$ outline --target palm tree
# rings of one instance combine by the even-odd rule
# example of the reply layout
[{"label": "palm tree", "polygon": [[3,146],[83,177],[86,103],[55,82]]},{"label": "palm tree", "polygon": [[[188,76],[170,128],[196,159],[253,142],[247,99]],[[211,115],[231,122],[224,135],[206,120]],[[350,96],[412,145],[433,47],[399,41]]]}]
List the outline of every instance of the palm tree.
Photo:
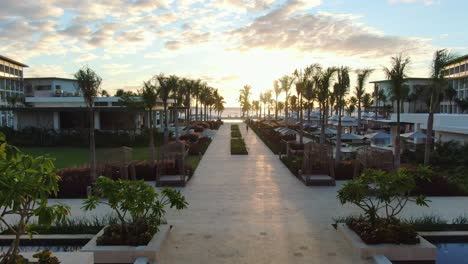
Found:
[{"label": "palm tree", "polygon": [[168,126],[168,111],[167,113],[168,105],[168,100],[173,90],[176,89],[178,80],[176,76],[171,76],[167,77],[162,74],[162,73],[154,77],[159,83],[159,85],[157,91],[158,96],[162,100],[163,104],[164,112],[164,143],[167,143],[169,139]]},{"label": "palm tree", "polygon": [[276,79],[274,82],[274,86],[273,91],[275,95],[275,120],[279,119],[278,118],[278,98],[280,94],[281,94],[283,90],[279,85],[278,81]]},{"label": "palm tree", "polygon": [[341,142],[342,126],[341,122],[342,118],[342,111],[344,107],[345,102],[344,97],[348,92],[350,84],[349,69],[348,67],[342,67],[338,71],[338,82],[334,85],[337,101],[338,119],[338,123],[336,139],[336,147],[335,160],[340,163],[341,159]]},{"label": "palm tree", "polygon": [[95,128],[94,119],[94,102],[100,91],[100,86],[102,82],[102,78],[98,74],[88,67],[85,66],[73,75],[76,80],[89,112],[90,118],[89,146],[90,148],[90,177],[93,182],[97,179],[96,162],[95,134],[94,132]]},{"label": "palm tree", "polygon": [[426,138],[425,149],[424,161],[424,165],[429,165],[430,159],[430,155],[432,150],[433,142],[433,138],[432,136],[433,132],[434,112],[437,106],[439,105],[441,96],[448,88],[448,83],[444,76],[444,69],[447,64],[453,59],[453,56],[445,49],[435,51],[432,67],[432,72],[431,76],[432,82],[430,86],[430,95],[429,112],[427,124]]},{"label": "palm tree", "polygon": [[384,67],[384,72],[391,84],[391,91],[394,96],[396,101],[397,113],[397,126],[396,128],[397,132],[396,136],[394,149],[395,161],[395,167],[398,168],[400,167],[400,107],[400,103],[403,97],[402,93],[403,87],[405,84],[405,79],[407,76],[408,66],[411,60],[407,57],[403,58],[401,54],[391,58],[392,62],[391,68]]},{"label": "palm tree", "polygon": [[284,102],[280,101],[277,103],[277,104],[278,109],[280,116],[283,110],[284,110],[285,106]]},{"label": "palm tree", "polygon": [[354,111],[355,111],[356,107],[358,104],[358,99],[355,97],[353,96],[349,98],[348,102],[347,111],[346,109],[348,116],[351,116]]},{"label": "palm tree", "polygon": [[320,143],[325,143],[325,133],[326,123],[328,112],[327,105],[328,107],[328,101],[330,93],[329,89],[330,83],[334,74],[338,69],[334,67],[329,67],[324,71],[320,70],[319,77],[315,80],[318,84],[317,97],[320,107],[321,117],[320,115],[321,128]]},{"label": "palm tree", "polygon": [[202,85],[203,87],[201,80],[199,79],[195,80],[193,80],[192,84],[193,86],[191,90],[193,95],[195,99],[195,120],[198,121],[198,110],[199,96]]},{"label": "palm tree", "polygon": [[373,102],[372,97],[370,93],[365,93],[362,98],[362,106],[364,107],[364,111],[368,112],[371,108],[373,104]]},{"label": "palm tree", "polygon": [[285,92],[286,96],[285,101],[285,121],[287,128],[289,124],[288,119],[288,109],[289,93],[292,85],[294,81],[294,77],[293,77],[286,75],[279,80],[279,81],[281,85],[281,90]]},{"label": "palm tree", "polygon": [[256,113],[256,117],[259,118],[260,102],[259,100],[254,100],[252,103],[252,107],[253,109]]},{"label": "palm tree", "polygon": [[240,91],[239,101],[241,108],[242,113],[242,117],[245,117],[245,113],[249,111],[251,107],[250,103],[250,99],[252,87],[248,85],[245,85]]},{"label": "palm tree", "polygon": [[268,109],[268,119],[272,118],[270,116],[270,111],[272,100],[272,92],[271,90],[267,90],[268,91],[265,91],[264,95],[265,97],[265,101],[267,105]]},{"label": "palm tree", "polygon": [[224,97],[220,95],[219,94],[216,89],[216,91],[214,101],[215,101],[214,106],[215,111],[218,113],[218,119],[221,119],[221,114],[224,110],[225,109],[224,104],[225,104]]},{"label": "palm tree", "polygon": [[151,163],[154,167],[155,156],[154,133],[154,129],[153,110],[156,106],[158,97],[157,92],[157,87],[149,81],[144,83],[144,84],[140,94],[142,102],[141,102],[144,108],[149,114],[149,135],[150,139],[149,140],[150,153]]},{"label": "palm tree", "polygon": [[358,70],[357,73],[357,85],[355,88],[355,95],[357,100],[358,118],[358,133],[360,132],[361,126],[361,119],[362,103],[363,97],[365,93],[365,85],[368,78],[373,71],[372,69],[364,69],[362,70]]}]

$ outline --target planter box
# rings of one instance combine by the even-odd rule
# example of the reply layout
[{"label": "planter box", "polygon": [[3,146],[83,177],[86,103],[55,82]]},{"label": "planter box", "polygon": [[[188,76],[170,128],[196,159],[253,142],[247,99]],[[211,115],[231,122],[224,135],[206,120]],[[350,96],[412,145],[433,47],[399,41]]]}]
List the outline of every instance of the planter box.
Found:
[{"label": "planter box", "polygon": [[[92,253],[84,252],[56,252],[54,251],[52,256],[56,256],[61,263],[62,264],[94,264],[94,257]],[[22,235],[21,240],[33,241],[36,240],[42,240],[57,241],[57,245],[66,240],[88,240],[93,238],[95,236],[92,234],[52,234],[44,235],[38,234],[40,235],[34,235],[32,239],[30,239],[29,235]],[[36,263],[37,259],[32,257],[36,252],[21,252],[20,254],[27,259],[32,263]],[[0,240],[11,240],[15,239],[15,235],[0,235]]]},{"label": "planter box", "polygon": [[353,249],[361,258],[366,259],[371,258],[375,255],[383,255],[393,261],[431,261],[435,262],[437,251],[436,247],[419,235],[420,243],[415,245],[397,244],[385,244],[369,245],[363,242],[357,234],[344,224],[339,224],[337,227],[338,232],[343,235],[346,241],[350,244]]},{"label": "planter box", "polygon": [[94,263],[132,263],[139,257],[144,257],[148,258],[149,262],[156,262],[158,257],[161,246],[166,239],[171,228],[168,224],[159,226],[159,232],[155,234],[147,246],[100,246],[96,245],[96,239],[103,234],[105,228],[92,238],[81,250],[83,252],[92,252],[94,255]]},{"label": "planter box", "polygon": [[[92,253],[86,252],[53,252],[53,256],[57,257],[61,264],[94,264],[94,258]],[[30,252],[21,252],[21,255],[32,263],[36,263],[37,259],[32,256],[36,253]]]}]

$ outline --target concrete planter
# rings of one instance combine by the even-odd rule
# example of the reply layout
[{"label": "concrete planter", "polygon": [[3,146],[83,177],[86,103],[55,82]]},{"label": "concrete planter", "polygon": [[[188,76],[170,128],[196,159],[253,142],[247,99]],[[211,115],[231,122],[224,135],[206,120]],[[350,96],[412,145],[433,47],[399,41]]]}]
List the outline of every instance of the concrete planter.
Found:
[{"label": "concrete planter", "polygon": [[[61,264],[94,264],[94,257],[92,253],[84,252],[53,252],[53,256],[57,257]],[[91,239],[95,236],[91,234],[52,234],[50,235],[34,235],[33,240],[48,240],[52,241],[55,240],[59,242],[66,240],[73,240],[75,239],[80,240],[84,240]],[[21,252],[20,254],[27,259],[32,263],[36,263],[37,259],[32,256],[38,252]],[[13,235],[0,235],[0,240],[11,240],[16,237]],[[27,235],[22,235],[20,240],[30,240],[30,237]]]},{"label": "concrete planter", "polygon": [[437,252],[437,248],[419,235],[420,243],[415,245],[382,244],[374,245],[369,245],[362,241],[360,237],[353,231],[344,224],[340,224],[336,227],[338,231],[351,246],[356,254],[358,254],[361,258],[366,259],[371,258],[376,255],[382,255],[393,261],[435,261]]},{"label": "concrete planter", "polygon": [[96,241],[104,232],[105,227],[87,243],[81,250],[83,252],[92,252],[94,255],[94,263],[132,263],[139,257],[147,258],[150,263],[156,262],[163,242],[166,240],[171,228],[168,224],[159,226],[159,232],[155,234],[147,246],[100,246],[96,245]]},{"label": "concrete planter", "polygon": [[[53,256],[57,257],[61,264],[94,264],[94,258],[92,253],[86,252],[53,252]],[[21,255],[32,263],[36,263],[37,259],[32,256],[36,253],[30,252],[22,252]]]}]

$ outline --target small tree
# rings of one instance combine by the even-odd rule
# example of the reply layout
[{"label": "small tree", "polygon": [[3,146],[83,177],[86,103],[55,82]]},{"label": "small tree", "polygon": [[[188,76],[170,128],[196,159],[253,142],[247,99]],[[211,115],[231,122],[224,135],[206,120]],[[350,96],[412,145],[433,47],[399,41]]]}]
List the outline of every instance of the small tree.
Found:
[{"label": "small tree", "polygon": [[77,72],[74,76],[77,81],[80,90],[82,94],[87,107],[88,107],[90,118],[89,145],[90,149],[90,174],[92,180],[95,181],[97,176],[96,167],[96,157],[95,136],[94,129],[95,131],[94,116],[94,102],[96,98],[100,92],[100,86],[102,82],[102,78],[96,74],[93,70],[85,66]]},{"label": "small tree", "polygon": [[[63,221],[70,211],[70,208],[62,204],[54,205],[48,205],[48,197],[57,194],[59,177],[56,173],[56,169],[52,160],[53,159],[42,156],[36,157],[24,154],[16,148],[7,144],[4,134],[0,134],[0,227],[8,229],[16,236],[7,252],[0,254],[0,264],[6,264],[15,263],[19,255],[19,248],[20,236],[28,233],[28,223],[32,217],[37,217],[39,224],[47,226],[56,221]],[[11,216],[16,216],[16,224],[11,222]]]},{"label": "small tree", "polygon": [[393,218],[400,214],[409,201],[421,206],[428,206],[429,201],[424,196],[412,197],[411,192],[416,188],[416,181],[417,177],[422,177],[428,179],[431,172],[427,167],[419,167],[414,173],[406,169],[399,169],[393,172],[388,172],[377,170],[366,170],[357,178],[345,184],[338,192],[338,198],[342,204],[350,203],[355,205],[362,209],[367,219],[373,226],[382,215],[386,218]]},{"label": "small tree", "polygon": [[[114,181],[108,178],[100,176],[95,184],[97,188],[106,200],[101,200],[96,196],[91,196],[86,199],[82,208],[87,211],[96,209],[98,204],[103,204],[108,206],[112,209],[119,219],[120,223],[115,231],[116,226],[111,226],[105,229],[105,236],[98,239],[98,243],[107,244],[110,240],[110,243],[117,243],[121,245],[131,244],[136,245],[147,243],[155,233],[159,232],[159,226],[165,222],[164,216],[166,212],[165,209],[166,206],[174,207],[178,210],[186,208],[188,204],[180,192],[170,188],[163,189],[159,195],[152,186],[148,185],[143,181],[128,181],[122,180]],[[147,229],[142,228],[144,225]],[[137,239],[136,243],[133,239]]]}]

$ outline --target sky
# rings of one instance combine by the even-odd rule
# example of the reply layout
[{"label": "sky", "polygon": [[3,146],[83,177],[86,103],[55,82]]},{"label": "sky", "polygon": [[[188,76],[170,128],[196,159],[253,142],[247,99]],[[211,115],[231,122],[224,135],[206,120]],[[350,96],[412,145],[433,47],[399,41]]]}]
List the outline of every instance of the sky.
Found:
[{"label": "sky", "polygon": [[103,78],[102,88],[113,94],[117,89],[136,90],[147,80],[160,73],[204,80],[211,86],[218,89],[225,98],[228,106],[236,106],[239,90],[246,84],[253,86],[253,96],[257,97],[260,92],[273,87],[273,81],[284,75],[314,63],[321,63],[324,67],[348,65],[353,71],[364,68],[376,69],[369,80],[383,79],[382,68],[390,65],[390,57],[401,53],[411,58],[410,75],[414,77],[427,77],[430,73],[431,60],[435,50],[445,48],[456,54],[463,55],[468,53],[468,35],[466,31],[466,13],[468,1],[462,0],[93,0],[1,0],[0,17],[0,54],[30,65],[25,72],[25,77],[71,77],[80,68],[87,64]]}]

